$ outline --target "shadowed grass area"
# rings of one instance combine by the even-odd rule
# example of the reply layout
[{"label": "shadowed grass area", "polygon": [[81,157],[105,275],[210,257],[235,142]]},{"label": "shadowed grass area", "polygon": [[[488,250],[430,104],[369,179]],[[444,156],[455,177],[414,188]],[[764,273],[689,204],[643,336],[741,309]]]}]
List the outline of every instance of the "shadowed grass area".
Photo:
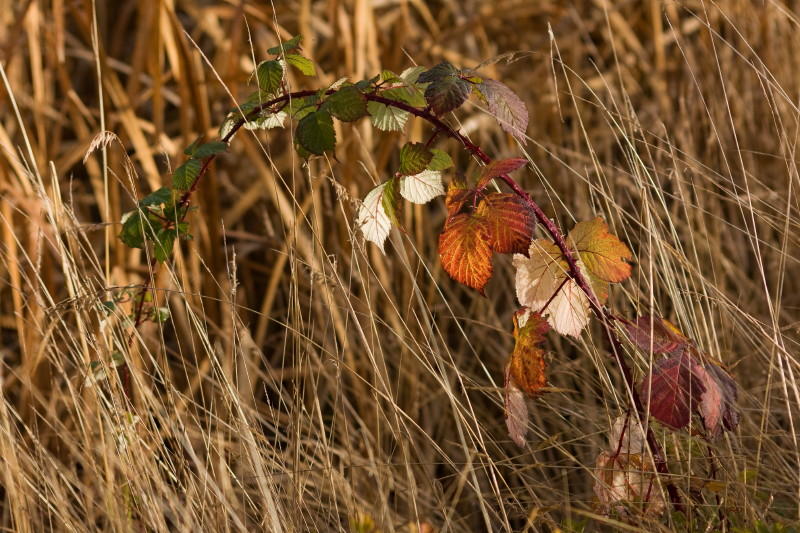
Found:
[{"label": "shadowed grass area", "polygon": [[[7,1],[0,11],[0,477],[0,527],[10,530],[273,531],[729,531],[800,521],[800,389],[800,258],[797,143],[800,132],[800,6],[787,1],[400,1]],[[514,175],[563,230],[600,215],[635,254],[633,277],[612,290],[609,303],[620,316],[658,314],[668,318],[730,372],[739,385],[740,427],[712,442],[653,424],[688,514],[603,516],[593,492],[596,458],[605,448],[612,423],[631,403],[600,324],[595,323],[578,339],[547,335],[549,393],[530,403],[529,444],[521,449],[509,439],[503,416],[503,370],[513,346],[511,315],[518,309],[510,256],[497,257],[485,298],[453,282],[441,268],[436,245],[446,212],[441,202],[406,206],[383,254],[354,228],[355,211],[367,192],[397,169],[398,149],[406,140],[427,141],[430,126],[412,117],[402,135],[374,130],[366,120],[338,127],[336,153],[304,164],[292,147],[292,130],[242,131],[213,165],[193,199],[192,241],[182,242],[172,261],[158,267],[117,239],[121,219],[136,200],[168,183],[187,146],[198,137],[214,138],[226,113],[253,90],[253,70],[268,48],[299,33],[317,68],[317,79],[290,74],[292,90],[317,89],[346,76],[354,81],[417,64],[431,66],[444,59],[503,81],[525,100],[530,114],[527,143],[520,145],[474,102],[446,119],[495,158],[528,157],[533,167]],[[155,287],[153,305],[169,313],[169,321],[130,325],[141,286]],[[458,172],[475,174],[480,165],[453,141],[440,138],[434,145],[451,153]],[[655,360],[627,346],[637,382]],[[117,374],[114,365],[124,359],[130,372]]]}]

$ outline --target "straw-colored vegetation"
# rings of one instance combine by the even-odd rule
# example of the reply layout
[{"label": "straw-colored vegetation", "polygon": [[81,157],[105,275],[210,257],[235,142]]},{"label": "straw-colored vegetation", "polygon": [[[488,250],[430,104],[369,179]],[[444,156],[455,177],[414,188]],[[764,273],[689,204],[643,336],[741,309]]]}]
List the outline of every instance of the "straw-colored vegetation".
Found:
[{"label": "straw-colored vegetation", "polygon": [[[800,357],[800,223],[798,143],[800,132],[800,13],[796,2],[779,0],[517,1],[323,0],[3,1],[0,19],[0,529],[20,531],[443,531],[754,530],[758,523],[777,530],[800,520]],[[532,165],[514,175],[562,228],[601,215],[635,253],[633,276],[613,290],[609,303],[621,315],[661,314],[675,323],[705,351],[723,363],[739,385],[739,428],[713,441],[653,426],[668,463],[686,510],[653,516],[603,515],[593,491],[596,461],[614,421],[631,403],[598,322],[576,340],[548,334],[549,393],[530,402],[529,443],[521,449],[508,438],[501,394],[516,302],[510,256],[498,257],[485,298],[451,280],[440,266],[436,240],[446,213],[441,203],[406,207],[383,255],[353,227],[359,199],[396,169],[398,147],[407,140],[425,140],[429,127],[412,119],[402,135],[374,131],[366,120],[339,128],[336,155],[303,162],[292,148],[291,130],[242,131],[202,180],[190,216],[194,241],[183,242],[170,261],[159,265],[117,239],[121,217],[143,196],[168,182],[187,145],[203,134],[212,139],[225,113],[252,90],[251,74],[269,47],[296,34],[304,36],[304,52],[318,64],[317,78],[290,75],[295,90],[322,87],[342,77],[360,81],[386,69],[449,62],[481,71],[508,84],[526,101],[531,118],[526,145],[519,144],[473,103],[448,120],[495,157],[529,157]],[[126,321],[142,284],[156,288],[154,305],[169,311],[166,323]],[[479,165],[452,140],[440,140],[461,173],[475,172]],[[629,347],[626,356],[639,380],[654,359]]]}]

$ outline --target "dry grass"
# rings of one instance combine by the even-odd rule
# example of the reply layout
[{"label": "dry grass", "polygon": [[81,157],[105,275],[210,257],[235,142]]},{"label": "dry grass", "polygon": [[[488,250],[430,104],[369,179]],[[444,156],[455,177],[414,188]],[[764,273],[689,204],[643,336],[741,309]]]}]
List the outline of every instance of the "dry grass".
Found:
[{"label": "dry grass", "polygon": [[[281,37],[301,33],[326,82],[446,59],[465,67],[516,50],[516,61],[491,63],[484,71],[509,83],[528,103],[532,116],[527,151],[537,171],[520,179],[562,227],[600,213],[637,254],[635,277],[614,292],[611,304],[623,315],[654,310],[672,319],[729,368],[741,387],[742,425],[713,444],[719,480],[690,507],[696,531],[797,521],[800,516],[800,448],[798,444],[800,287],[798,140],[800,136],[800,6],[779,0],[519,1],[146,1],[79,1],[5,0],[0,11],[0,51],[5,87],[0,92],[0,470],[0,527],[10,530],[348,531],[353,520],[391,531],[425,522],[443,531],[548,531],[585,521],[591,531],[623,526],[593,515],[593,467],[612,420],[629,405],[624,387],[597,328],[578,342],[549,338],[551,393],[532,404],[531,445],[522,451],[507,438],[502,416],[502,367],[511,347],[510,316],[516,308],[509,260],[501,259],[485,299],[456,285],[441,270],[435,248],[443,207],[405,209],[405,233],[394,232],[385,258],[353,232],[354,201],[391,170],[401,137],[372,131],[366,122],[340,131],[336,160],[315,160],[307,168],[294,156],[288,132],[241,133],[201,187],[192,221],[196,239],[184,245],[170,265],[148,272],[145,256],[116,240],[119,219],[136,198],[160,186],[195,136],[212,133],[227,109],[245,94],[254,63]],[[709,476],[708,450],[700,439],[659,431],[676,483],[688,501]],[[164,326],[145,323],[129,346],[128,301],[107,317],[102,302],[148,282],[173,318]],[[461,115],[463,130],[495,156],[512,156],[521,150],[474,106]],[[117,377],[85,387],[90,361],[109,361],[120,350],[133,369],[135,406],[125,407]],[[635,531],[682,530],[688,526],[669,514],[652,523],[641,517],[632,522]],[[94,138],[104,130],[114,132],[87,160],[81,162]],[[462,171],[476,165],[448,141]],[[414,122],[406,131],[411,140],[424,136],[423,124]],[[639,376],[650,361],[631,352]]]}]

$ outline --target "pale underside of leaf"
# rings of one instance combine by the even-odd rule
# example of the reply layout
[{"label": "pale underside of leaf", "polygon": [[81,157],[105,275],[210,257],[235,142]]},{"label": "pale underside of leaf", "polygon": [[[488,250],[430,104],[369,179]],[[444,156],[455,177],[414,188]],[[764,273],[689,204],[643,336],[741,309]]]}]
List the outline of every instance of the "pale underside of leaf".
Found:
[{"label": "pale underside of leaf", "polygon": [[391,221],[382,204],[382,197],[386,184],[384,183],[375,188],[368,193],[358,211],[356,224],[360,229],[365,239],[376,244],[380,249],[384,254],[384,243],[390,232],[391,228]]},{"label": "pale underside of leaf", "polygon": [[265,129],[269,129],[279,127],[283,127],[288,116],[286,112],[281,111],[276,113],[270,113],[251,121],[244,123],[243,127],[248,130]]},{"label": "pale underside of leaf", "polygon": [[515,385],[507,370],[506,377],[505,392],[504,399],[506,423],[510,438],[520,447],[524,447],[526,443],[526,438],[528,419],[528,409],[524,392]]},{"label": "pale underside of leaf", "polygon": [[494,116],[503,130],[512,135],[521,143],[526,143],[526,133],[529,117],[527,109],[523,101],[507,86],[495,80],[487,79],[481,84],[480,89],[486,99],[489,113]]},{"label": "pale underside of leaf", "polygon": [[425,170],[417,174],[410,176],[404,176],[400,181],[400,194],[408,201],[419,204],[424,204],[437,197],[445,194],[442,178],[442,173],[438,171]]},{"label": "pale underside of leaf", "polygon": [[515,282],[517,297],[521,304],[541,313],[555,330],[562,334],[578,337],[589,321],[589,299],[576,282],[568,277],[566,264],[557,246],[551,242],[539,239],[531,243],[528,258],[521,254],[515,254],[513,264],[516,269]]},{"label": "pale underside of leaf", "polygon": [[370,101],[368,104],[368,110],[372,124],[379,129],[383,131],[399,131],[403,129],[409,117],[409,113],[400,109],[375,102]]}]

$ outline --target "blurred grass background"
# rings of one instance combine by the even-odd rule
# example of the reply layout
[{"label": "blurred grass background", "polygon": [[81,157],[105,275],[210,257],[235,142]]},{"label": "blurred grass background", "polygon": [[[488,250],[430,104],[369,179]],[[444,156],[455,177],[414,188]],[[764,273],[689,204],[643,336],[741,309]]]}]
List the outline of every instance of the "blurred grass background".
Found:
[{"label": "blurred grass background", "polygon": [[[586,1],[318,0],[283,1],[87,0],[2,0],[0,12],[0,374],[0,527],[6,530],[272,531],[388,531],[723,530],[798,522],[800,515],[797,355],[800,296],[798,170],[800,71],[800,4],[787,0]],[[612,422],[629,404],[625,387],[596,328],[577,341],[549,336],[551,393],[531,404],[530,446],[518,449],[505,434],[501,391],[515,302],[510,258],[498,258],[486,299],[455,284],[440,268],[436,247],[444,206],[407,206],[384,256],[352,228],[357,200],[394,170],[401,143],[425,138],[425,124],[412,120],[404,135],[374,131],[365,120],[339,129],[336,157],[303,163],[293,152],[289,131],[242,132],[213,167],[194,201],[193,241],[184,243],[170,264],[151,271],[141,251],[127,249],[117,238],[120,217],[143,195],[167,183],[186,146],[201,134],[213,138],[225,112],[252,90],[252,69],[278,41],[299,33],[318,67],[319,79],[290,78],[296,90],[445,60],[481,71],[510,85],[526,102],[531,115],[528,144],[520,147],[474,104],[458,113],[461,129],[495,158],[528,154],[534,169],[517,177],[563,228],[598,214],[633,248],[637,262],[633,278],[614,291],[610,302],[621,315],[660,312],[727,367],[740,385],[740,428],[707,446],[700,438],[658,430],[689,515],[636,516],[627,525],[598,515],[592,491],[595,461]],[[167,324],[147,323],[134,334],[126,320],[132,292],[146,282],[157,288],[155,304],[170,308]],[[131,365],[135,404],[126,406],[111,361],[118,351]],[[478,168],[452,141],[442,142],[462,173]],[[91,385],[91,362],[99,362],[110,378]],[[83,160],[94,138],[104,130],[108,143]],[[638,377],[652,361],[631,350]],[[115,297],[121,302],[110,315],[102,303]]]}]

